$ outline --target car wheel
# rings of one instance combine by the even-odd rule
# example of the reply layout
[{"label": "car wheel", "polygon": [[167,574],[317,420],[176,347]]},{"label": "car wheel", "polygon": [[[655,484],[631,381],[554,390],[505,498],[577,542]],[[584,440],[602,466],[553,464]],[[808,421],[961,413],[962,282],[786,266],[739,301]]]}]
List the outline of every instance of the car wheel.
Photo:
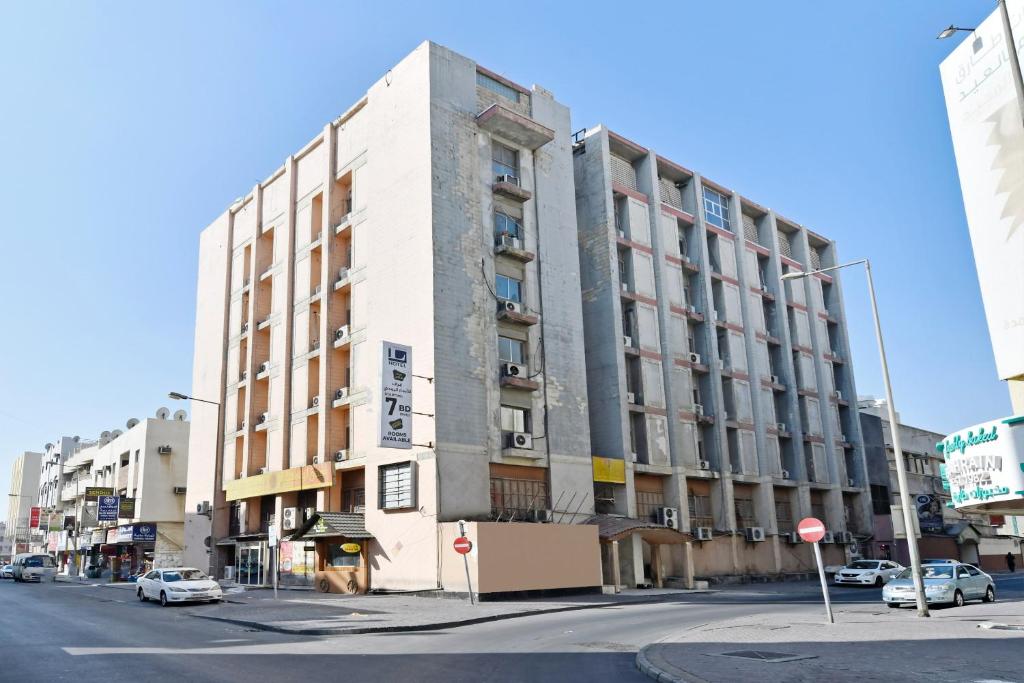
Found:
[{"label": "car wheel", "polygon": [[982,601],[988,603],[994,602],[996,598],[994,589],[991,585],[987,587],[985,595]]},{"label": "car wheel", "polygon": [[147,602],[148,600],[144,593],[143,589],[139,588],[137,592],[138,599],[142,602]]},{"label": "car wheel", "polygon": [[884,579],[883,581],[882,577],[877,577],[874,582],[874,586],[877,588],[881,588],[884,584]]},{"label": "car wheel", "polygon": [[954,607],[962,607],[965,603],[963,593],[959,590],[957,590],[954,595],[953,603],[952,603]]},{"label": "car wheel", "polygon": [[889,608],[899,608],[901,604],[897,603],[887,603]]},{"label": "car wheel", "polygon": [[169,605],[165,591],[161,591],[160,594],[160,602],[161,606],[166,607]]}]

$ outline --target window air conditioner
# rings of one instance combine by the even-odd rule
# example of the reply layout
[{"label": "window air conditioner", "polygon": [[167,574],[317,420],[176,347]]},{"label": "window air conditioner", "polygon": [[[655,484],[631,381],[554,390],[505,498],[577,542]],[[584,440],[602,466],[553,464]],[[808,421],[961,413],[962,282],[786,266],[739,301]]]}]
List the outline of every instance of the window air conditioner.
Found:
[{"label": "window air conditioner", "polygon": [[293,507],[287,507],[282,509],[282,522],[281,529],[287,531],[296,529],[297,515],[297,508]]},{"label": "window air conditioner", "polygon": [[267,422],[269,418],[269,412],[265,412],[260,414],[258,418],[258,424],[263,424]]},{"label": "window air conditioner", "polygon": [[532,441],[533,439],[531,434],[522,432],[511,432],[506,435],[506,448],[527,449],[532,449]]},{"label": "window air conditioner", "polygon": [[520,180],[517,176],[510,174],[503,174],[497,176],[496,182],[501,183],[507,183],[512,184],[518,186],[520,185]]},{"label": "window air conditioner", "polygon": [[334,400],[341,400],[347,398],[349,394],[349,387],[342,387],[337,389],[334,396]]},{"label": "window air conditioner", "polygon": [[782,469],[780,473],[780,477],[785,480],[789,480],[791,478],[790,473],[787,469]]},{"label": "window air conditioner", "polygon": [[343,325],[336,330],[334,337],[335,341],[340,341],[346,338],[349,334],[349,325]]},{"label": "window air conditioner", "polygon": [[178,495],[186,493],[186,487],[184,486],[174,486],[172,490],[174,494]]},{"label": "window air conditioner", "polygon": [[315,408],[319,406],[320,401],[320,397],[318,396],[314,396],[311,401],[311,408]]},{"label": "window air conditioner", "polygon": [[636,396],[634,392],[626,392],[627,403],[630,404],[635,404],[636,402]]},{"label": "window air conditioner", "polygon": [[659,507],[657,510],[657,523],[666,527],[678,530],[679,528],[679,513],[677,508],[669,507]]},{"label": "window air conditioner", "polygon": [[525,378],[527,374],[526,369],[524,366],[512,363],[503,363],[501,367],[501,375],[507,377],[521,377]]},{"label": "window air conditioner", "polygon": [[501,247],[519,250],[522,249],[522,243],[519,238],[507,233],[503,233],[499,235],[495,239],[496,246]]},{"label": "window air conditioner", "polygon": [[710,470],[711,468],[710,462],[706,460],[699,460],[698,463],[699,469],[704,470]]},{"label": "window air conditioner", "polygon": [[765,533],[763,527],[748,527],[744,529],[745,538],[749,542],[761,542],[765,540]]},{"label": "window air conditioner", "polygon": [[172,449],[170,445],[163,445],[159,446],[157,450],[159,454],[163,455],[172,453]]},{"label": "window air conditioner", "polygon": [[696,403],[694,406],[694,411],[695,415],[699,417],[703,417],[704,413],[704,408],[702,404]]},{"label": "window air conditioner", "polygon": [[340,449],[333,454],[334,462],[345,462],[348,458],[348,449]]},{"label": "window air conditioner", "polygon": [[698,353],[690,352],[688,357],[690,363],[699,365],[701,362],[701,357]]},{"label": "window air conditioner", "polygon": [[696,540],[703,541],[707,541],[712,540],[713,536],[713,531],[711,527],[696,527],[694,531],[694,536]]},{"label": "window air conditioner", "polygon": [[521,303],[508,300],[500,300],[498,303],[498,312],[521,313],[522,309]]},{"label": "window air conditioner", "polygon": [[628,335],[624,335],[623,340],[624,346],[628,348],[632,348],[633,346],[633,341],[632,337]]},{"label": "window air conditioner", "polygon": [[775,425],[778,432],[784,432],[788,431],[786,423],[782,422],[779,422]]}]

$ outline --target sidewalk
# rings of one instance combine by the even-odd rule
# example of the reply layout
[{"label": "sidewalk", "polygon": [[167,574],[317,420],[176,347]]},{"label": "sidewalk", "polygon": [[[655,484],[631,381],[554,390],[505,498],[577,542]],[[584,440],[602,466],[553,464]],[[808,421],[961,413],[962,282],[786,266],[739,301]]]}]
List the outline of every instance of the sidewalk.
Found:
[{"label": "sidewalk", "polygon": [[260,589],[226,593],[223,604],[185,607],[191,616],[221,621],[261,630],[300,635],[335,635],[386,632],[435,630],[478,623],[557,612],[669,601],[705,591],[664,590],[643,590],[625,591],[617,595],[594,595],[520,601],[483,602],[472,606],[468,600],[418,596],[414,594],[350,595],[325,594],[303,591],[280,591],[278,600],[273,599],[273,590]]},{"label": "sidewalk", "polygon": [[823,607],[794,614],[766,614],[702,625],[661,642],[643,647],[637,655],[637,667],[653,679],[661,682],[713,683],[742,680],[804,681],[926,681],[930,683],[971,680],[1000,681],[1021,681],[1021,653],[1024,649],[1024,601],[997,602],[990,604],[971,602],[962,608],[931,608],[931,619],[918,618],[914,609],[890,609],[883,605],[853,605],[835,611],[836,624],[826,625]]}]

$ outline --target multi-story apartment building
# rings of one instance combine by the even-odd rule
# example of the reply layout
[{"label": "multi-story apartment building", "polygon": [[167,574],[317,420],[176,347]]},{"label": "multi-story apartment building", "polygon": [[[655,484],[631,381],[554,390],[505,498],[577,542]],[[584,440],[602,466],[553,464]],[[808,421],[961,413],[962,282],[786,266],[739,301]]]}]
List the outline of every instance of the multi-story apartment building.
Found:
[{"label": "multi-story apartment building", "polygon": [[637,533],[620,540],[616,550],[622,583],[647,583],[654,574],[718,576],[799,572],[814,566],[810,549],[792,534],[801,517],[814,516],[824,520],[835,543],[826,548],[826,557],[834,563],[870,533],[871,514],[857,411],[849,402],[856,394],[838,275],[826,274],[781,283],[781,274],[835,265],[836,249],[834,242],[602,126],[577,133],[574,155],[592,452],[609,460],[595,483],[598,511],[646,520],[678,514],[679,527],[698,543],[674,545],[664,554]]},{"label": "multi-story apartment building", "polygon": [[[1006,552],[1020,555],[1020,534],[1005,526],[1003,516],[958,510],[952,505],[950,494],[943,482],[943,456],[937,447],[946,435],[901,423],[899,427],[910,500],[916,509],[920,534],[919,546],[923,557],[949,557],[994,570],[1004,569]],[[868,556],[893,559],[907,565],[909,558],[905,538],[895,538],[891,506],[900,506],[899,489],[895,466],[895,453],[885,400],[861,398],[858,403],[868,469],[868,477],[874,510],[874,534],[865,551]],[[897,519],[897,525],[902,532],[902,525]]]},{"label": "multi-story apartment building", "polygon": [[38,505],[40,466],[42,455],[39,453],[26,451],[15,459],[12,466],[7,517],[5,527],[5,537],[9,544],[11,554],[28,551],[30,540],[30,523],[31,507]]},{"label": "multi-story apartment building", "polygon": [[[162,407],[153,418],[128,420],[125,430],[105,431],[97,441],[84,444],[65,463],[65,469],[72,473],[72,480],[62,489],[60,497],[67,515],[77,520],[74,527],[60,533],[56,548],[61,565],[83,571],[90,565],[99,568],[99,574],[127,578],[147,566],[175,566],[181,564],[184,544],[184,510],[188,461],[189,425],[185,411],[180,410],[172,414]],[[91,487],[118,498],[117,519],[99,519],[99,496],[87,495]]]},{"label": "multi-story apartment building", "polygon": [[[359,100],[203,231],[200,247],[193,395],[221,405],[195,404],[190,446],[186,561],[249,584],[269,582],[271,524],[284,536],[299,533],[318,513],[346,515],[350,535],[319,532],[314,558],[303,541],[282,549],[282,580],[310,582],[337,563],[364,568],[360,588],[466,590],[462,559],[450,546],[461,518],[477,549],[467,557],[474,592],[487,593],[556,588],[591,588],[601,584],[595,527],[531,522],[581,520],[594,512],[568,109],[541,87],[523,88],[438,45],[425,42],[393,68]],[[382,376],[411,384],[411,402],[401,414],[383,398]],[[397,375],[385,360],[409,361],[410,355],[382,359],[384,341],[408,346],[412,361]],[[381,438],[397,429],[399,445]]]},{"label": "multi-story apartment building", "polygon": [[38,481],[38,504],[41,510],[40,526],[32,530],[32,550],[38,552],[55,552],[65,515],[65,503],[62,499],[62,491],[73,482],[74,472],[66,467],[65,463],[82,445],[78,437],[61,436],[55,442],[47,443],[42,454],[41,465]]}]

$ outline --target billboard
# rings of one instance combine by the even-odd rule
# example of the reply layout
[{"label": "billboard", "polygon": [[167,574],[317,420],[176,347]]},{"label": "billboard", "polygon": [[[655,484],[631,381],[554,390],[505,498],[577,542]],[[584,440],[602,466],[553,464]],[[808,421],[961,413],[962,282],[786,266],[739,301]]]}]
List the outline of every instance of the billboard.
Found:
[{"label": "billboard", "polygon": [[98,499],[97,517],[98,521],[117,521],[118,517],[119,503],[119,497],[115,496],[101,495]]},{"label": "billboard", "polygon": [[[1024,126],[1018,105],[1001,16],[998,8],[942,62],[940,70],[966,214],[987,322],[999,377],[1004,380],[1024,374],[1024,157]],[[1024,44],[1024,0],[1006,0],[1016,42],[1015,50],[1019,55]]]},{"label": "billboard", "polygon": [[946,463],[941,468],[943,486],[949,488],[953,507],[982,512],[1017,511],[1024,510],[1024,415],[974,425],[948,436],[936,446],[942,453]]},{"label": "billboard", "polygon": [[914,496],[918,519],[919,529],[925,533],[941,533],[944,529],[944,522],[942,514],[942,505],[941,501],[937,496],[929,494],[918,494]]},{"label": "billboard", "polygon": [[412,376],[411,347],[384,341],[382,346],[381,390],[379,447],[407,449],[412,447],[411,437],[412,425]]}]

